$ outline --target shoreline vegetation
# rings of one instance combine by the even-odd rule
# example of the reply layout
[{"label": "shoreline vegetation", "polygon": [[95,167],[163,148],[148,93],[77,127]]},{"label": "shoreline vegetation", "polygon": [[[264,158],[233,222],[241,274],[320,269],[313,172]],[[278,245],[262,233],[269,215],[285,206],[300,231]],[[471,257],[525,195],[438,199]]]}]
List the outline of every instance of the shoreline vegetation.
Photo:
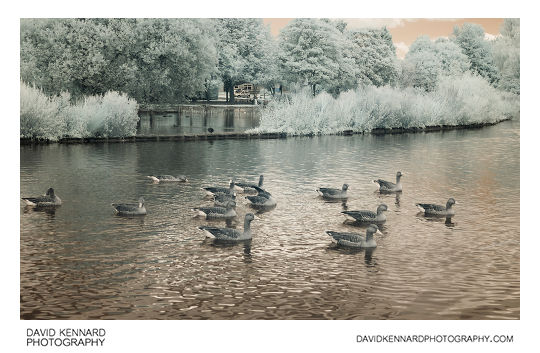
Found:
[{"label": "shoreline vegetation", "polygon": [[[121,143],[144,142],[196,141],[232,139],[244,140],[249,139],[283,139],[291,137],[308,137],[323,136],[323,134],[319,134],[289,135],[281,132],[266,133],[244,132],[223,132],[225,133],[208,134],[165,135],[163,136],[155,135],[149,136],[137,135],[129,137],[98,137],[76,138],[64,138],[54,141],[44,139],[20,138],[20,145],[49,144],[53,143],[66,144],[103,143]],[[477,129],[492,126],[512,119],[509,118],[493,122],[477,123],[463,125],[445,125],[427,126],[420,128],[376,128],[370,131],[361,131],[345,130],[337,133],[327,134],[325,135],[342,136],[363,135],[368,134],[377,135],[394,134],[417,133],[426,133],[441,132],[453,130]]]}]

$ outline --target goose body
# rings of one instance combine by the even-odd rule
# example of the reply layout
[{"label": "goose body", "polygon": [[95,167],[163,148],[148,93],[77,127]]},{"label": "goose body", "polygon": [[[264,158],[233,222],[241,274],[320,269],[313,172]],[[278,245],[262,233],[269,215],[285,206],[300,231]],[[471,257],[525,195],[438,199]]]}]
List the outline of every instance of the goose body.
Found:
[{"label": "goose body", "polygon": [[239,182],[235,182],[235,190],[239,192],[252,192],[256,191],[254,187],[256,186],[260,188],[262,188],[263,187],[264,177],[263,175],[260,175],[258,184],[248,183]]},{"label": "goose body", "polygon": [[247,196],[246,198],[250,203],[251,206],[258,207],[272,207],[277,205],[277,201],[273,198],[271,194],[265,190],[255,185],[254,189],[258,192],[257,196]]},{"label": "goose body", "polygon": [[367,228],[365,236],[357,233],[340,232],[330,231],[325,232],[330,236],[340,245],[349,247],[362,248],[373,248],[377,246],[375,239],[373,237],[374,233],[382,234],[378,229],[376,225],[372,224]]},{"label": "goose body", "polygon": [[178,176],[166,175],[158,175],[154,176],[148,176],[146,177],[152,180],[152,181],[156,183],[165,182],[186,182],[189,180],[183,175]]},{"label": "goose body", "polygon": [[416,205],[422,213],[423,212],[427,216],[438,216],[451,217],[455,215],[455,210],[451,207],[457,203],[452,197],[447,201],[446,206],[434,204],[422,203],[417,203]]},{"label": "goose body", "polygon": [[376,213],[372,211],[367,210],[349,211],[342,211],[342,213],[355,219],[356,221],[364,223],[384,223],[386,220],[386,216],[384,213],[388,208],[384,203],[378,206]]},{"label": "goose body", "polygon": [[215,195],[222,194],[231,195],[234,193],[235,189],[234,187],[235,185],[233,181],[230,181],[229,186],[229,188],[221,187],[203,187],[202,189],[209,195]]},{"label": "goose body", "polygon": [[348,195],[347,197],[348,184],[343,184],[342,188],[341,189],[329,188],[325,188],[321,187],[317,189],[317,191],[323,198],[334,199],[347,199]]},{"label": "goose body", "polygon": [[401,178],[403,175],[402,173],[398,171],[396,175],[396,183],[394,183],[380,179],[374,180],[372,181],[377,185],[379,192],[384,193],[401,192],[402,190]]},{"label": "goose body", "polygon": [[233,218],[237,216],[237,214],[234,208],[237,204],[233,201],[229,201],[225,207],[202,207],[191,209],[199,214],[198,215],[204,216],[208,218],[213,218],[228,219]]},{"label": "goose body", "polygon": [[146,215],[147,212],[145,206],[143,197],[140,197],[138,203],[115,203],[111,204],[114,208],[116,213],[119,215]]},{"label": "goose body", "polygon": [[250,226],[251,221],[255,219],[255,217],[251,212],[245,215],[243,232],[238,230],[230,228],[222,228],[207,226],[201,226],[197,228],[204,232],[207,237],[214,238],[219,240],[232,241],[239,241],[251,239],[252,237]]},{"label": "goose body", "polygon": [[226,207],[228,202],[232,201],[235,202],[236,202],[236,193],[231,194],[233,195],[225,194],[218,194],[214,196],[214,206],[219,207]]},{"label": "goose body", "polygon": [[60,206],[62,203],[61,199],[56,195],[53,188],[49,188],[45,195],[34,197],[28,197],[22,198],[26,205],[30,206],[39,207],[43,207]]}]

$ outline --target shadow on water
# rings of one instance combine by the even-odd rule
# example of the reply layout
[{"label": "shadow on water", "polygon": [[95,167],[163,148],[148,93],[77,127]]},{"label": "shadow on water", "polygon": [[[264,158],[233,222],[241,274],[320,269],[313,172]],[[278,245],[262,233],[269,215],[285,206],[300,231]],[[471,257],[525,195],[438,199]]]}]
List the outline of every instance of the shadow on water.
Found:
[{"label": "shadow on water", "polygon": [[270,206],[266,206],[250,204],[249,207],[255,210],[256,210],[256,214],[261,214],[272,211],[273,210],[278,206],[276,205]]},{"label": "shadow on water", "polygon": [[327,247],[327,251],[336,252],[340,254],[356,256],[361,256],[358,254],[364,253],[364,263],[369,267],[373,267],[377,265],[376,259],[373,256],[377,248],[357,248],[345,246],[336,243],[332,243]]},{"label": "shadow on water", "polygon": [[452,221],[452,217],[448,217],[443,215],[426,215],[422,212],[418,212],[416,215],[417,217],[425,219],[427,222],[444,223],[446,226],[451,228],[458,224]]}]

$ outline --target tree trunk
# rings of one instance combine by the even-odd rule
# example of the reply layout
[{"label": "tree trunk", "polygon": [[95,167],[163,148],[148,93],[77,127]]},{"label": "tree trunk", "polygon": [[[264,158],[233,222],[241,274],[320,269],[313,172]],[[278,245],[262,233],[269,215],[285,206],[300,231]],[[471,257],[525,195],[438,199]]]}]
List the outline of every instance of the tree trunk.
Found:
[{"label": "tree trunk", "polygon": [[312,84],[312,92],[313,96],[315,96],[316,90],[316,84]]},{"label": "tree trunk", "polygon": [[229,87],[229,102],[230,104],[234,104],[234,84],[231,84]]}]

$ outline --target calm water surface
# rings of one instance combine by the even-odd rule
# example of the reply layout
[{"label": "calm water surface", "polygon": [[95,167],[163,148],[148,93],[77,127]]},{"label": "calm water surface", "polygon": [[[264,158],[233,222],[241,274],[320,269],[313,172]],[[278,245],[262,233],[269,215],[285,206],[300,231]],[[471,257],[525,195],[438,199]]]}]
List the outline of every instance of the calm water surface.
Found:
[{"label": "calm water surface", "polygon": [[184,107],[180,113],[153,113],[153,114],[142,112],[139,114],[140,118],[140,123],[137,130],[137,135],[158,135],[162,136],[169,135],[196,134],[207,133],[207,129],[212,128],[216,133],[225,132],[241,132],[258,126],[260,121],[260,108],[224,107],[209,107],[206,109],[202,106],[196,106],[192,107]]},{"label": "calm water surface", "polygon": [[[21,204],[20,220],[21,230],[21,318],[30,319],[520,319],[519,122],[509,122],[478,130],[379,136],[332,136],[278,140],[239,140],[66,145],[21,146],[21,196],[42,194],[52,185],[65,203],[53,213],[27,209]],[[191,207],[210,204],[199,187],[217,184],[225,185],[231,177],[254,182],[263,173],[266,187],[276,197],[279,206],[253,222],[253,241],[235,245],[215,244],[196,228],[205,224],[226,225],[192,217]],[[382,236],[375,236],[379,246],[373,251],[351,251],[334,246],[324,230],[365,232],[365,228],[344,223],[343,209],[375,209],[381,202],[390,206]],[[418,216],[414,202],[444,203],[452,196],[460,203],[451,224]],[[109,203],[135,200],[144,195],[148,211],[147,216],[131,218],[115,216]],[[403,171],[404,192],[399,196],[373,193],[372,178],[394,179],[397,170]],[[340,187],[345,182],[350,185],[348,205],[323,202],[314,190],[320,186]],[[144,176],[154,174],[186,174],[191,182],[184,184],[153,184]],[[241,218],[233,225],[241,229],[244,214],[251,211],[241,196],[237,210]]]}]

